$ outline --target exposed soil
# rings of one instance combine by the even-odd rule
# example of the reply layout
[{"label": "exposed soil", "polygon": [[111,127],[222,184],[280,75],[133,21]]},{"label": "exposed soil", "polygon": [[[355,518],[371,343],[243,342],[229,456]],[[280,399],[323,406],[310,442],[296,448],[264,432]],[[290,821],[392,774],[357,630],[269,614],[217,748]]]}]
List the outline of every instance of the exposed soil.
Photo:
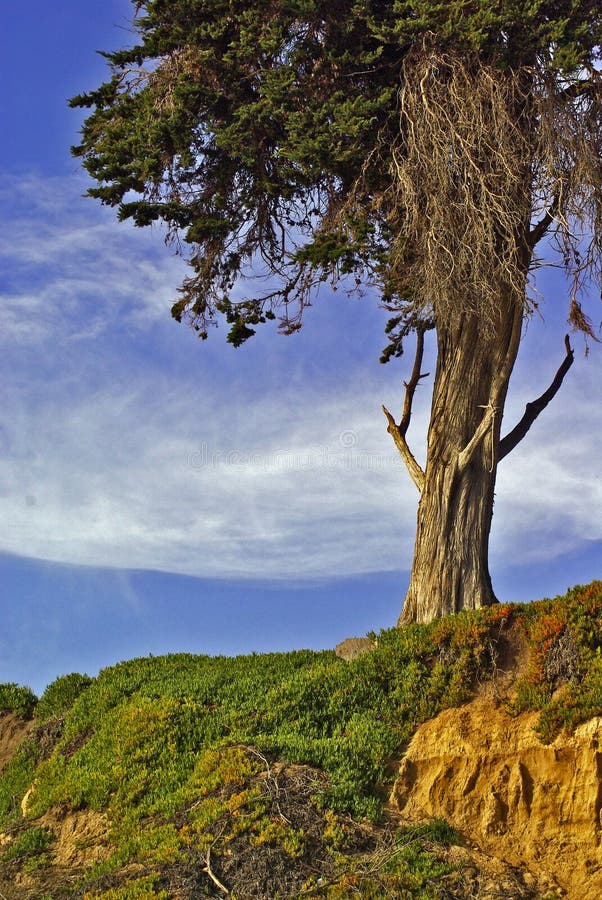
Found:
[{"label": "exposed soil", "polygon": [[0,773],[12,758],[16,750],[21,743],[35,727],[34,723],[30,721],[25,721],[13,712],[0,714]]},{"label": "exposed soil", "polygon": [[[225,897],[224,889],[239,900],[271,900],[299,896],[310,878],[319,879],[322,885],[338,881],[324,836],[326,822],[323,813],[315,804],[316,788],[326,787],[325,775],[311,768],[274,762],[250,780],[246,787],[259,787],[269,806],[267,815],[303,832],[305,840],[303,853],[293,857],[281,847],[270,843],[258,844],[246,833],[237,835],[231,832],[233,820],[229,814],[215,825],[216,841],[208,853],[191,849],[187,858],[174,863],[149,866],[134,865],[90,880],[91,867],[109,854],[109,824],[104,816],[89,810],[54,810],[35,822],[51,828],[56,837],[52,845],[51,865],[28,874],[23,872],[22,862],[16,860],[0,864],[0,900],[72,900],[83,897],[87,890],[103,891],[122,886],[125,880],[160,871],[161,884],[177,900]],[[457,847],[445,848],[434,844],[427,848],[453,866],[454,870],[443,882],[437,895],[440,900],[535,900],[540,896],[529,875],[473,849]],[[339,817],[347,835],[345,853],[352,859],[363,861],[364,868],[378,870],[394,850],[395,814],[390,822],[379,826],[359,823],[350,818]],[[236,789],[231,787],[220,792],[224,799]],[[15,827],[9,841],[17,836],[24,824]],[[186,822],[187,814],[183,810],[180,826]],[[13,752],[19,742],[15,738]]]},{"label": "exposed soil", "polygon": [[444,817],[483,852],[532,871],[541,885],[574,900],[598,900],[602,895],[602,834],[600,813],[602,792],[602,719],[595,718],[577,727],[575,734],[560,734],[549,746],[542,743],[535,730],[539,716],[534,712],[512,717],[496,697],[481,696],[461,708],[446,710],[417,729],[406,751],[393,792],[392,801],[406,822],[415,822],[434,817]]}]

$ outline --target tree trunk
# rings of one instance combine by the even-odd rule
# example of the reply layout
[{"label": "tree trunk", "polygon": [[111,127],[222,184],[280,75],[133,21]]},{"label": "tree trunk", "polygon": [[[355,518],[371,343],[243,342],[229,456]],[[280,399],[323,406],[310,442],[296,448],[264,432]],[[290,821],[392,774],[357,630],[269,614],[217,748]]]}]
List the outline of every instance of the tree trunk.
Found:
[{"label": "tree trunk", "polygon": [[516,300],[502,296],[498,306],[489,318],[473,313],[437,325],[438,354],[427,446],[427,459],[418,512],[415,550],[410,584],[398,624],[424,622],[465,609],[472,609],[497,602],[492,587],[488,564],[488,544],[492,515],[502,413],[509,381],[520,343],[523,308]]}]

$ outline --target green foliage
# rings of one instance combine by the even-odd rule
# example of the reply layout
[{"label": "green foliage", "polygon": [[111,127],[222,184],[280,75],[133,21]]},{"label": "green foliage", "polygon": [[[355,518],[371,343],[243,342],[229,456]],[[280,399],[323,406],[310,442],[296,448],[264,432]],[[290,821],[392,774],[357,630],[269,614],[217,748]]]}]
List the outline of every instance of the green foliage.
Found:
[{"label": "green foliage", "polygon": [[47,852],[54,839],[54,834],[50,828],[39,826],[33,826],[19,834],[2,854],[1,859],[6,862],[16,859],[26,859],[35,866],[40,865],[47,861]]},{"label": "green foliage", "polygon": [[131,879],[127,883],[120,887],[101,892],[94,891],[85,893],[83,900],[171,900],[171,895],[165,890],[159,889],[160,876],[156,873],[139,878]]},{"label": "green foliage", "polygon": [[[399,198],[395,164],[403,147],[398,101],[404,63],[429,43],[438,51],[477,59],[502,74],[523,73],[522,83],[551,77],[560,84],[595,65],[602,36],[602,19],[598,3],[569,0],[480,0],[395,0],[394,4],[296,0],[277,4],[262,0],[135,0],[134,46],[106,55],[111,77],[96,90],[74,97],[70,104],[90,110],[75,152],[97,184],[89,193],[141,227],[163,220],[172,238],[182,237],[192,271],[171,311],[177,320],[187,318],[203,338],[221,314],[230,326],[229,340],[237,347],[279,308],[281,331],[295,331],[314,288],[328,277],[354,288],[367,275],[381,283],[384,295],[413,327],[419,318],[408,299],[409,285],[391,274],[392,259],[411,260],[413,249],[404,243],[396,210]],[[272,279],[265,293],[247,275],[259,258]],[[398,353],[404,322],[384,357]],[[535,126],[526,103],[523,112],[527,133]]]},{"label": "green foliage", "polygon": [[37,698],[30,688],[23,686],[19,686],[15,683],[2,683],[0,686],[0,714],[4,712],[15,712],[24,719],[30,719],[38,702]]},{"label": "green foliage", "polygon": [[[381,786],[387,782],[389,764],[420,723],[444,708],[469,700],[475,679],[488,677],[495,659],[495,643],[502,628],[514,620],[530,634],[533,648],[528,678],[519,687],[515,708],[544,708],[543,722],[572,725],[599,709],[600,674],[598,593],[591,587],[570,592],[565,599],[518,607],[496,607],[458,615],[426,625],[383,631],[374,651],[346,664],[329,653],[268,654],[232,659],[183,655],[135,660],[102,672],[73,702],[66,718],[64,732],[53,754],[39,766],[30,810],[37,815],[66,800],[75,808],[88,805],[98,810],[108,809],[114,819],[135,808],[138,815],[170,815],[196,791],[211,790],[211,778],[228,781],[224,764],[210,777],[202,767],[225,745],[254,745],[289,762],[314,766],[327,772],[330,783],[321,803],[369,817],[379,816]],[[545,679],[542,658],[558,644],[558,635],[566,631],[565,620],[577,643],[566,644],[566,652],[577,656],[567,671],[578,673],[579,691],[568,691],[551,701],[553,689],[568,663],[560,657],[553,683]],[[238,750],[230,766],[241,771],[243,756]]]},{"label": "green foliage", "polygon": [[21,801],[27,789],[31,786],[38,758],[38,748],[33,742],[26,740],[21,745],[6,767],[2,771],[0,777],[0,825],[5,826],[21,817]]},{"label": "green foliage", "polygon": [[323,803],[377,817],[380,806],[379,787],[387,778],[387,766],[417,724],[470,692],[470,680],[480,667],[472,646],[455,651],[462,674],[461,693],[451,669],[431,662],[438,649],[431,637],[432,626],[416,626],[404,631],[392,630],[381,636],[378,650],[347,665],[330,653],[272,654],[231,659],[183,655],[124,663],[102,673],[73,703],[68,712],[63,735],[52,755],[38,766],[35,791],[30,801],[31,815],[39,815],[52,806],[66,801],[75,808],[87,805],[98,810],[108,809],[115,819],[134,807],[139,815],[170,815],[199,782],[203,754],[226,743],[254,744],[291,762],[314,765],[327,771],[332,783]]},{"label": "green foliage", "polygon": [[78,696],[93,682],[89,676],[76,673],[73,673],[60,677],[48,685],[39,701],[35,711],[36,719],[46,719],[53,716],[59,717],[65,714],[73,705]]},{"label": "green foliage", "polygon": [[419,900],[434,900],[440,896],[439,881],[444,878],[449,881],[449,877],[453,872],[453,867],[439,860],[428,850],[432,848],[432,842],[446,846],[460,843],[459,835],[443,820],[435,820],[427,825],[399,829],[393,845],[370,860],[371,865],[357,866],[357,860],[343,854],[339,857],[340,878],[322,888],[316,885],[310,896],[327,900],[348,900],[360,896],[369,900],[380,900],[385,897],[419,898]]},{"label": "green foliage", "polygon": [[[317,839],[332,870],[326,884],[308,883],[309,896],[329,898],[401,896],[434,897],[437,880],[450,870],[430,854],[429,845],[454,842],[458,838],[444,821],[397,833],[390,854],[371,867],[370,854],[385,852],[358,842],[356,817],[378,820],[403,748],[419,724],[443,709],[469,701],[477,684],[494,676],[501,648],[522,636],[529,652],[526,673],[518,688],[514,708],[540,710],[540,733],[544,741],[602,711],[602,581],[570,590],[565,596],[530,604],[500,605],[421,625],[382,631],[372,651],[348,663],[325,651],[210,658],[188,654],[134,660],[106,669],[90,682],[80,675],[56,680],[45,695],[46,713],[64,710],[64,729],[50,746],[41,726],[32,732],[0,775],[0,823],[5,827],[21,818],[20,804],[26,790],[34,786],[27,803],[29,820],[57,807],[90,808],[106,813],[111,825],[109,858],[99,865],[94,878],[110,872],[113,879],[133,863],[146,867],[145,876],[88,897],[153,897],[166,887],[148,871],[182,864],[208,851],[225,860],[243,840],[258,853],[269,847],[300,863],[314,853]],[[44,863],[48,835],[30,828],[9,847],[14,859],[28,856],[33,867]]]},{"label": "green foliage", "polygon": [[458,845],[462,843],[460,834],[453,828],[449,824],[446,820],[438,818],[426,823],[407,827],[401,830],[401,835],[404,839],[409,840],[417,839],[427,841],[432,841],[447,846]]},{"label": "green foliage", "polygon": [[550,741],[564,728],[574,729],[578,724],[602,713],[602,581],[595,581],[586,586],[576,586],[560,597],[514,608],[511,614],[526,637],[530,651],[527,673],[517,686],[517,694],[513,707],[515,712],[531,709],[541,710],[539,730],[543,740]]}]

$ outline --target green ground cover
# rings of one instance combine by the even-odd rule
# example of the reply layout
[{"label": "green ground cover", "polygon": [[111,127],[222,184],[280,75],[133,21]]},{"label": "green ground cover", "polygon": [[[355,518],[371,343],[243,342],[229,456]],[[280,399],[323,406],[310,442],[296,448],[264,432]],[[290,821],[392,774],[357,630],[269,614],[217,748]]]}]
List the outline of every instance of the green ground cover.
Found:
[{"label": "green ground cover", "polygon": [[[238,888],[231,894],[241,900],[276,876],[280,896],[342,898],[438,897],[439,886],[454,876],[432,847],[458,839],[444,822],[409,832],[383,821],[383,809],[402,750],[419,724],[445,708],[469,701],[477,685],[496,677],[520,644],[526,661],[515,690],[512,711],[540,710],[540,739],[548,742],[558,731],[602,713],[602,582],[595,582],[554,599],[531,604],[503,605],[375,635],[375,649],[348,663],[330,651],[219,657],[184,654],[136,659],[105,669],[95,679],[75,673],[55,680],[38,701],[27,688],[0,684],[0,709],[34,719],[32,730],[0,776],[0,829],[12,837],[0,860],[0,869],[23,865],[30,871],[52,869],[52,828],[39,823],[54,810],[94,810],[107,816],[109,848],[102,862],[83,872],[69,894],[51,894],[107,900],[186,896],[224,896],[222,878]],[[30,787],[25,820],[20,804]]]}]

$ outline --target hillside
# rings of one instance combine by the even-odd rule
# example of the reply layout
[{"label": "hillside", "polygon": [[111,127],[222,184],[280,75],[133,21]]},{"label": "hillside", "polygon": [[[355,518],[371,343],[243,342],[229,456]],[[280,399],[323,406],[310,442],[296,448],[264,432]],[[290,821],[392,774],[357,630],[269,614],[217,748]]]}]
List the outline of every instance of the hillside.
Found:
[{"label": "hillside", "polygon": [[331,651],[212,658],[187,654],[132,660],[104,670],[94,679],[74,673],[57,679],[38,700],[27,688],[0,684],[0,899],[5,900],[181,900],[231,897],[240,900],[388,898],[566,898],[589,900],[602,896],[602,581],[527,605],[505,605],[373,635],[370,651],[346,661]]}]

